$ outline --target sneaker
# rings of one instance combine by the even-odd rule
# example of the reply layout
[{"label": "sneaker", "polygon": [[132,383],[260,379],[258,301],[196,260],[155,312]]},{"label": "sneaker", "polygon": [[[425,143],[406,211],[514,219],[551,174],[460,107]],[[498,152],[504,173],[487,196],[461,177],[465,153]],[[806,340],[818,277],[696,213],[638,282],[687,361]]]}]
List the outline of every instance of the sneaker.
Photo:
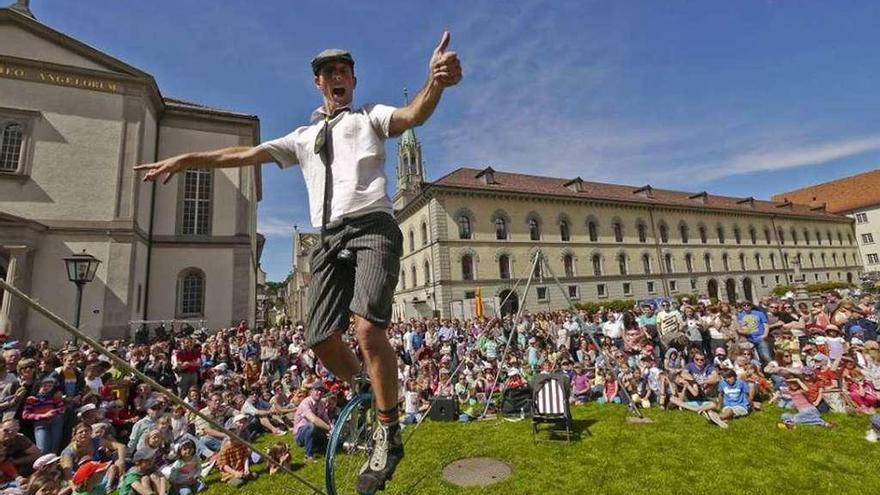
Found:
[{"label": "sneaker", "polygon": [[722,428],[727,428],[728,424],[724,421],[716,411],[707,411],[706,416],[711,422]]},{"label": "sneaker", "polygon": [[384,490],[386,482],[390,481],[398,464],[404,456],[403,444],[399,425],[379,425],[373,435],[373,450],[369,459],[362,468],[357,483],[357,490],[360,495],[372,495],[380,490]]},{"label": "sneaker", "polygon": [[212,460],[207,463],[203,465],[202,469],[200,475],[201,473],[202,478],[204,478],[208,476],[215,465],[217,461],[213,460]]}]

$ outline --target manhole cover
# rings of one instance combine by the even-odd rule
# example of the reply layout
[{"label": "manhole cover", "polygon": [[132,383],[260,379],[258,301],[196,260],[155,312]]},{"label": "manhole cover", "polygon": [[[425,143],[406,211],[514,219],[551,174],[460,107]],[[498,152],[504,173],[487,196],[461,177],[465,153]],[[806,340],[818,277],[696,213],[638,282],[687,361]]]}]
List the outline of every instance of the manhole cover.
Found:
[{"label": "manhole cover", "polygon": [[487,486],[502,481],[510,476],[512,472],[511,468],[505,463],[496,459],[483,457],[456,460],[447,465],[443,470],[443,478],[447,481],[455,485],[462,487]]}]

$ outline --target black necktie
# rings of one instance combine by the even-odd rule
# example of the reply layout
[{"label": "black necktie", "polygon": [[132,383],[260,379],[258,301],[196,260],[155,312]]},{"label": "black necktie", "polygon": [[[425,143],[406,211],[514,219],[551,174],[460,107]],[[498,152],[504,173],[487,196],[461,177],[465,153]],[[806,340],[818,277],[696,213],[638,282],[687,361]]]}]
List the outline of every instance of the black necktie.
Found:
[{"label": "black necktie", "polygon": [[321,239],[324,240],[327,227],[330,221],[332,206],[332,197],[333,193],[332,174],[333,151],[332,142],[332,128],[330,124],[331,116],[325,116],[324,123],[316,138],[315,145],[315,152],[319,154],[325,169],[325,177],[323,197],[322,223],[321,230]]}]

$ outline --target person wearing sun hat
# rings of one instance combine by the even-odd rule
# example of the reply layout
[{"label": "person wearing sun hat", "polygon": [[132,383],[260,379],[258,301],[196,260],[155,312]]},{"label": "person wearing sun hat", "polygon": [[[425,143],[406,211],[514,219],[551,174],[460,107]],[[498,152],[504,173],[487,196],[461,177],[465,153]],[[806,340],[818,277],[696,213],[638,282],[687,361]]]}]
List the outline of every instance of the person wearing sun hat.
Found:
[{"label": "person wearing sun hat", "polygon": [[[797,408],[797,413],[784,413],[781,415],[782,423],[778,426],[789,429],[793,429],[798,425],[811,425],[822,426],[826,428],[834,428],[833,424],[822,419],[820,411],[815,406],[813,402],[807,396],[808,387],[800,378],[794,377],[790,377],[785,380],[786,386],[784,392],[787,392],[788,398],[793,407]],[[818,399],[814,402],[818,403],[821,399],[821,388]]]},{"label": "person wearing sun hat", "polygon": [[[101,483],[105,471],[110,467],[110,462],[104,462],[86,461],[79,465],[73,475],[71,481],[74,488],[73,495],[106,495],[107,491],[105,486]],[[128,493],[121,493],[121,495],[128,495]]]}]

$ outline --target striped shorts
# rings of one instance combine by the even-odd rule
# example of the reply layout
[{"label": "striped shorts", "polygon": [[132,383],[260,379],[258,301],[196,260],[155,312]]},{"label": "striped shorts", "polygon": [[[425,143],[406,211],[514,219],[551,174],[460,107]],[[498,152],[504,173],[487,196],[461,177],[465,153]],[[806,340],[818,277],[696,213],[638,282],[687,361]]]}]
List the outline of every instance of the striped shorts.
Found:
[{"label": "striped shorts", "polygon": [[[376,212],[343,221],[341,225],[326,230],[323,242],[319,241],[310,254],[310,278],[308,292],[308,314],[306,328],[306,345],[313,346],[325,340],[334,334],[348,329],[351,315],[358,315],[382,328],[387,328],[391,319],[393,294],[397,283],[403,244],[402,232],[392,216],[383,212]],[[353,254],[353,259],[344,261],[337,258],[342,249],[349,249]]]}]

